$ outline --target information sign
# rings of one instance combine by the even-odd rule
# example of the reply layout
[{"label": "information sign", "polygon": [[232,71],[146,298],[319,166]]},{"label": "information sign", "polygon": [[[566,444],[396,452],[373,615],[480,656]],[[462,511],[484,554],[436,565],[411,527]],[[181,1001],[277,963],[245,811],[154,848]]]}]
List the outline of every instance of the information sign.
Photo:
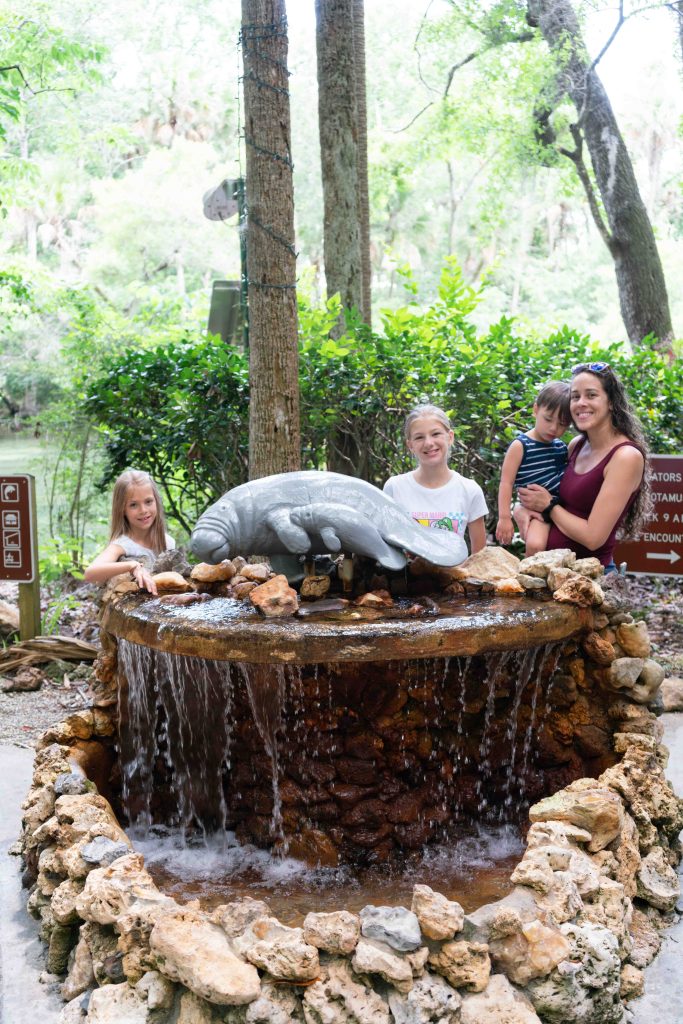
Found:
[{"label": "information sign", "polygon": [[628,574],[645,575],[683,576],[683,455],[653,455],[651,483],[654,508],[653,514],[645,524],[637,540],[618,544],[613,554],[617,566],[626,561]]},{"label": "information sign", "polygon": [[0,580],[10,580],[28,584],[36,578],[35,535],[33,517],[33,477],[27,474],[0,477]]}]

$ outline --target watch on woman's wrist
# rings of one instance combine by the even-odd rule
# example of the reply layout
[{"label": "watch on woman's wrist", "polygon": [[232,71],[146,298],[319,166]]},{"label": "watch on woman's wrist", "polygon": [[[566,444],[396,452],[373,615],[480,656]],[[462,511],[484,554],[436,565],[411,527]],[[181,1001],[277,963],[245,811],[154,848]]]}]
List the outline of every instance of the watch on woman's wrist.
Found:
[{"label": "watch on woman's wrist", "polygon": [[541,512],[544,521],[549,524],[552,523],[551,512],[556,506],[560,504],[560,500],[558,496],[553,496],[548,504],[545,509]]}]

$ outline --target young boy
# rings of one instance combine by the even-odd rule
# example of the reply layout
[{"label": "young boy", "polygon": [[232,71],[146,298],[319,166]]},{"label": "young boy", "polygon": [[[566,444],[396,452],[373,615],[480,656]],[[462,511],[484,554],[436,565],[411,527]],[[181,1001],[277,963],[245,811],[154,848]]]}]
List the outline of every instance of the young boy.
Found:
[{"label": "young boy", "polygon": [[[552,495],[557,495],[561,479],[567,464],[567,445],[559,439],[567,430],[571,421],[569,406],[570,387],[568,383],[561,381],[551,381],[543,387],[537,396],[533,408],[535,419],[534,427],[525,433],[520,432],[510,445],[504,458],[498,495],[498,521],[495,538],[502,544],[510,544],[514,530],[510,509],[512,500],[513,489],[533,483],[543,485]],[[531,516],[520,504],[514,510],[514,516],[526,545],[526,556],[545,550],[551,525]]]}]

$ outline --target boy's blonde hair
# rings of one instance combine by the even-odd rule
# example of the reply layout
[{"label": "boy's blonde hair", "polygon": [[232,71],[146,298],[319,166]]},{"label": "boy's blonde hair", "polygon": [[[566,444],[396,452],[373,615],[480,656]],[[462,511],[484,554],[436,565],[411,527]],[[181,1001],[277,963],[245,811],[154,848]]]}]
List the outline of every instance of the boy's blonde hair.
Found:
[{"label": "boy's blonde hair", "polygon": [[152,477],[147,472],[129,469],[123,472],[115,481],[112,497],[112,503],[109,542],[115,541],[120,535],[128,535],[130,527],[125,514],[125,507],[130,487],[150,485],[156,502],[156,518],[150,530],[151,549],[157,554],[167,549],[166,528],[162,499],[156,484]]},{"label": "boy's blonde hair", "polygon": [[553,380],[544,385],[536,396],[534,404],[541,408],[545,408],[552,412],[558,411],[561,422],[565,422],[569,425],[571,421],[570,404],[570,384],[566,381],[557,381]]},{"label": "boy's blonde hair", "polygon": [[429,417],[437,419],[445,428],[448,431],[452,430],[448,415],[441,408],[431,404],[422,404],[413,407],[406,417],[404,424],[404,437],[407,442],[410,438],[410,431],[415,420],[425,417]]}]

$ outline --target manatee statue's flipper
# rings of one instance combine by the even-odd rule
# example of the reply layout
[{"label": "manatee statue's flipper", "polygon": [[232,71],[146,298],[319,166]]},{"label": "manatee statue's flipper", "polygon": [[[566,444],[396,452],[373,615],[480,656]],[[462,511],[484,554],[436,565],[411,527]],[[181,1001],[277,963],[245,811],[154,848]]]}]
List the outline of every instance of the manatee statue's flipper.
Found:
[{"label": "manatee statue's flipper", "polygon": [[335,531],[332,527],[323,527],[320,531],[320,535],[326,546],[329,551],[337,553],[341,550],[341,542]]},{"label": "manatee statue's flipper", "polygon": [[311,540],[307,531],[293,521],[293,510],[281,508],[272,511],[265,517],[265,523],[276,535],[291,553],[305,554],[310,549]]},{"label": "manatee statue's flipper", "polygon": [[376,525],[363,513],[344,505],[327,503],[312,503],[292,510],[291,517],[294,523],[302,523],[310,533],[317,532],[326,544],[325,534],[332,532],[340,547],[336,549],[360,554],[374,559],[388,569],[402,569],[407,562],[401,550],[392,547],[386,543]]},{"label": "manatee statue's flipper", "polygon": [[469,556],[466,544],[462,537],[437,528],[432,529],[421,526],[407,515],[391,516],[391,522],[383,524],[382,533],[387,542],[413,554],[421,556],[435,565],[449,567],[459,564]]}]

